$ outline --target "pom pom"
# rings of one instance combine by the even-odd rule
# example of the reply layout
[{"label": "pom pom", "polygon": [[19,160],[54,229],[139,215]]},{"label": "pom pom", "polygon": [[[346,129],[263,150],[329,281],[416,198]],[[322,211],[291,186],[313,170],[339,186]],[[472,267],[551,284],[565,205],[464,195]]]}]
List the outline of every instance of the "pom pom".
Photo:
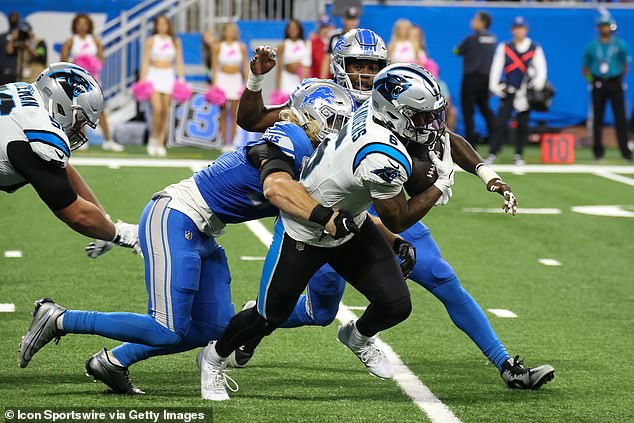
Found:
[{"label": "pom pom", "polygon": [[223,106],[226,102],[226,95],[222,89],[214,85],[211,85],[205,94],[205,100],[210,103],[217,106]]},{"label": "pom pom", "polygon": [[103,66],[102,62],[97,57],[89,55],[79,55],[74,60],[75,64],[83,68],[92,75],[97,78]]},{"label": "pom pom", "polygon": [[151,82],[147,81],[139,81],[132,84],[131,89],[134,96],[139,102],[144,102],[149,100],[153,92],[153,87]]},{"label": "pom pom", "polygon": [[173,86],[172,98],[178,103],[183,103],[187,101],[192,95],[192,89],[186,82],[176,81]]},{"label": "pom pom", "polygon": [[422,66],[426,69],[437,79],[439,75],[439,65],[432,59],[428,57],[422,64]]},{"label": "pom pom", "polygon": [[280,90],[273,90],[269,98],[269,103],[273,105],[280,105],[284,104],[289,100],[290,96],[286,93]]}]

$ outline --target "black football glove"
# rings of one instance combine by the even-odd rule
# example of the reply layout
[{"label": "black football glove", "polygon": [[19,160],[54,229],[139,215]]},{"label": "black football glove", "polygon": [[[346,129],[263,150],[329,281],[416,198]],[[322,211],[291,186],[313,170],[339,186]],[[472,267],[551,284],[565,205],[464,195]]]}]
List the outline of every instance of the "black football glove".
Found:
[{"label": "black football glove", "polygon": [[394,251],[402,261],[400,265],[404,278],[407,278],[413,269],[415,265],[416,261],[416,248],[410,243],[401,238],[397,237],[394,243],[393,247]]},{"label": "black football glove", "polygon": [[335,217],[333,222],[336,228],[336,233],[331,236],[335,239],[343,238],[347,236],[352,233],[358,234],[360,231],[354,220],[352,215],[346,211],[340,210]]}]

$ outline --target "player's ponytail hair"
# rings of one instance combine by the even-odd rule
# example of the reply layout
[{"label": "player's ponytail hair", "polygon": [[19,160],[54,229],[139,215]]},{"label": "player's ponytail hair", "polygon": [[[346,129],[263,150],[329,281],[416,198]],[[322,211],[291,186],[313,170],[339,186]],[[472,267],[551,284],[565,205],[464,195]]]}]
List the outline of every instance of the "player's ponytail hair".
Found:
[{"label": "player's ponytail hair", "polygon": [[315,119],[307,115],[301,116],[300,112],[293,108],[288,108],[281,111],[279,115],[282,120],[292,123],[302,128],[305,132],[313,144],[318,145],[320,141],[319,135],[320,131],[319,127]]}]

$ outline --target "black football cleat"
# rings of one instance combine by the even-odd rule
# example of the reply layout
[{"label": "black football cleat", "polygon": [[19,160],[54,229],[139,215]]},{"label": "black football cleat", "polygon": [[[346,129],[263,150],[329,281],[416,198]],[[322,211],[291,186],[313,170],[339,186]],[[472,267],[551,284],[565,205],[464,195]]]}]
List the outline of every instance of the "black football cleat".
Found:
[{"label": "black football cleat", "polygon": [[51,341],[55,339],[57,343],[64,334],[62,331],[58,330],[56,322],[58,317],[64,313],[66,309],[58,305],[51,298],[43,298],[36,301],[34,310],[32,313],[33,318],[30,326],[25,336],[23,336],[19,348],[19,366],[23,368],[27,367],[32,358],[37,352]]},{"label": "black football cleat", "polygon": [[532,368],[527,368],[523,367],[523,360],[519,360],[519,355],[509,359],[502,365],[501,377],[510,389],[529,389],[536,390],[546,383],[554,379],[555,375],[555,371],[553,367],[547,364]]},{"label": "black football cleat", "polygon": [[86,361],[86,375],[102,382],[108,386],[113,392],[118,394],[137,395],[145,394],[145,392],[134,386],[129,379],[129,375],[128,368],[117,365],[111,362],[105,348]]}]

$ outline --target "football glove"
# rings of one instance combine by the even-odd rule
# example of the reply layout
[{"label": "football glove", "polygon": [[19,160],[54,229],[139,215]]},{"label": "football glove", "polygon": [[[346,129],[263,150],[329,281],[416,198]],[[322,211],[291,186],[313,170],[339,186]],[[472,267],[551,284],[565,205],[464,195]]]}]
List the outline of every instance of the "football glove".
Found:
[{"label": "football glove", "polygon": [[133,249],[133,252],[137,253],[140,252],[138,241],[138,225],[126,223],[119,220],[115,225],[116,229],[116,234],[112,242],[117,245]]},{"label": "football glove", "polygon": [[330,234],[334,239],[338,239],[343,238],[347,236],[352,233],[357,235],[360,231],[358,227],[354,221],[353,216],[349,213],[343,210],[339,210],[333,221],[335,226],[336,230],[335,234]]},{"label": "football glove", "polygon": [[434,185],[441,191],[442,195],[436,203],[436,205],[443,205],[447,204],[452,195],[451,187],[454,185],[454,172],[453,163],[451,155],[450,137],[448,133],[443,135],[443,160],[439,159],[436,153],[432,151],[429,152],[430,159],[435,166],[437,171],[438,177]]},{"label": "football glove", "polygon": [[115,245],[113,242],[96,239],[87,246],[86,245],[85,249],[87,257],[94,259],[106,253],[112,249]]},{"label": "football glove", "polygon": [[403,274],[404,278],[407,278],[413,269],[415,265],[416,261],[416,248],[410,243],[404,240],[403,238],[397,237],[394,242],[393,247],[394,251],[402,261],[401,262],[400,267]]}]

